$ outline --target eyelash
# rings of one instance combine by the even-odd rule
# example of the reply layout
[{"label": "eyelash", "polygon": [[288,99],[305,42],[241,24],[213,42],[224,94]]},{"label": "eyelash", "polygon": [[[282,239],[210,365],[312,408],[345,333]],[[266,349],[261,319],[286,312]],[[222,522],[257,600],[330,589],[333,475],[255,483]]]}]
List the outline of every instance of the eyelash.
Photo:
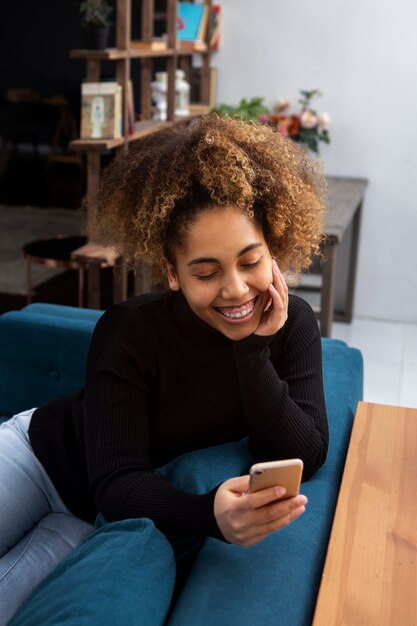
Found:
[{"label": "eyelash", "polygon": [[254,268],[258,266],[262,260],[262,257],[258,259],[258,260],[253,263],[245,264],[241,266],[248,269],[250,269]]},{"label": "eyelash", "polygon": [[[217,275],[217,272],[207,275],[196,275],[197,280],[206,281],[210,280],[213,278]],[[246,269],[253,269],[257,267],[260,263],[262,261],[262,257],[255,261],[257,262],[247,264],[243,264],[242,267]]]}]

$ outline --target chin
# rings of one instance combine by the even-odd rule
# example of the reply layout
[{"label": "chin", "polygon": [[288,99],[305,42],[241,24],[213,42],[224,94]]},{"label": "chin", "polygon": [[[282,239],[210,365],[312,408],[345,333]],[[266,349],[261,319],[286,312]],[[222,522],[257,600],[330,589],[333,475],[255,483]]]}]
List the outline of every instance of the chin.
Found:
[{"label": "chin", "polygon": [[246,323],[238,324],[217,323],[211,325],[215,328],[225,336],[231,340],[238,341],[246,338],[253,334],[254,334],[260,323],[260,316],[256,316],[256,318]]}]

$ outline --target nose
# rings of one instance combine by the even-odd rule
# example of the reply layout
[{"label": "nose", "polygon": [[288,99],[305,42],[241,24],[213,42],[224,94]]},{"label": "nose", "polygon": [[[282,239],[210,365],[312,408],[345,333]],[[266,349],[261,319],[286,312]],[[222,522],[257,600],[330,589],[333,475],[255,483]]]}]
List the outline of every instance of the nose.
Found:
[{"label": "nose", "polygon": [[243,276],[238,273],[240,272],[233,272],[225,276],[225,281],[221,288],[221,297],[226,300],[232,300],[240,302],[241,298],[246,295],[249,291],[249,287],[245,281]]}]

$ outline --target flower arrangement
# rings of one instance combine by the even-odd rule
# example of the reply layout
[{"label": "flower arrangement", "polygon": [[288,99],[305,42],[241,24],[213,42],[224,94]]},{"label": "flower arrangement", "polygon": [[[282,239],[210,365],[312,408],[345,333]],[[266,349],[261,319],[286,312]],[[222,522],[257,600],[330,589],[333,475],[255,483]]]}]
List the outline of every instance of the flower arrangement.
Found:
[{"label": "flower arrangement", "polygon": [[295,141],[306,145],[309,149],[318,154],[319,152],[319,142],[330,143],[329,131],[331,120],[327,113],[317,113],[312,107],[312,100],[322,94],[317,89],[313,90],[300,90],[302,98],[299,101],[301,108],[300,112],[295,114],[291,114],[287,112],[290,106],[289,100],[279,100],[275,105],[273,114],[262,113],[257,117],[261,123],[270,125],[283,135],[288,136]]},{"label": "flower arrangement", "polygon": [[276,129],[279,133],[307,146],[312,152],[319,153],[319,142],[330,143],[329,131],[331,120],[327,113],[317,113],[312,107],[312,100],[321,95],[319,89],[313,90],[299,90],[302,97],[299,101],[301,108],[300,113],[292,114],[287,112],[290,106],[289,100],[279,100],[275,105],[273,114],[271,114],[263,102],[263,97],[254,97],[250,100],[242,99],[237,106],[225,104],[220,104],[211,111],[220,115],[269,125]]}]

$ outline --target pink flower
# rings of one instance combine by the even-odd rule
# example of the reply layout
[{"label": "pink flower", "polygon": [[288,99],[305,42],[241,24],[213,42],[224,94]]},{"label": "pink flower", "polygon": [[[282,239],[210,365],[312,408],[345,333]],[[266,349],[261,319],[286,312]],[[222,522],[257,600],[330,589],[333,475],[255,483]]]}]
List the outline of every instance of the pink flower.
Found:
[{"label": "pink flower", "polygon": [[300,118],[300,123],[302,127],[308,129],[313,128],[317,125],[318,121],[317,116],[314,115],[314,114],[307,110],[306,110],[301,113],[299,120]]},{"label": "pink flower", "polygon": [[277,126],[276,128],[279,133],[284,136],[288,136],[289,134],[289,126],[291,122],[290,118],[283,117],[283,118],[278,121]]},{"label": "pink flower", "polygon": [[266,124],[273,125],[273,122],[268,114],[264,113],[262,113],[258,115],[258,119],[262,124]]}]

